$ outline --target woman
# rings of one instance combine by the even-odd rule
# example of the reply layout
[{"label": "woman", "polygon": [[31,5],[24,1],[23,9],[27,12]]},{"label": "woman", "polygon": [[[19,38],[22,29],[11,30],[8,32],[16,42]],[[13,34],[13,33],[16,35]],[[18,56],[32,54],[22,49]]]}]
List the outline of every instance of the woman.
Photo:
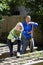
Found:
[{"label": "woman", "polygon": [[13,44],[15,41],[16,40],[18,44],[17,52],[17,56],[21,55],[19,54],[20,52],[21,40],[21,35],[23,30],[23,26],[21,22],[17,23],[17,24],[10,32],[7,38],[7,42],[9,47],[10,53],[11,58],[13,55]]}]

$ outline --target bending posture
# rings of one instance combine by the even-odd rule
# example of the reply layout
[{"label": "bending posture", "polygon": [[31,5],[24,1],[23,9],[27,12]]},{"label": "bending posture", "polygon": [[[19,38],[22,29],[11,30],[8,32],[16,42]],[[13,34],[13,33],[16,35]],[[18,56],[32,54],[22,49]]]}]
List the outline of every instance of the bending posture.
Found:
[{"label": "bending posture", "polygon": [[13,43],[15,43],[15,39],[16,40],[18,44],[17,53],[17,55],[20,51],[21,41],[21,35],[23,30],[23,26],[21,22],[17,23],[17,24],[10,32],[7,38],[7,42],[9,47],[10,53],[11,58],[13,55]]},{"label": "bending posture", "polygon": [[[23,32],[22,33],[22,47],[21,54],[25,53],[27,46],[30,44],[30,50],[32,53],[34,44],[33,34],[32,25],[34,28],[38,26],[38,23],[34,22],[31,22],[31,17],[29,16],[27,16],[26,19],[27,20],[22,23],[24,28]],[[30,42],[31,42],[32,43],[30,43]]]}]

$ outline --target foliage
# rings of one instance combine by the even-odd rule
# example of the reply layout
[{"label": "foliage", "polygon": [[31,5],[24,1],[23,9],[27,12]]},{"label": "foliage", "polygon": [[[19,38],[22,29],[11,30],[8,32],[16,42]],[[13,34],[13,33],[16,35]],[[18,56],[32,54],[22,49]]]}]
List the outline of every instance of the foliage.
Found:
[{"label": "foliage", "polygon": [[43,0],[26,0],[28,1],[25,0],[26,2],[26,3],[25,7],[28,8],[29,8],[30,12],[29,10],[29,14],[34,15],[43,15]]},{"label": "foliage", "polygon": [[7,15],[9,12],[10,8],[8,4],[7,5],[7,0],[2,0],[0,3],[0,14],[5,15]]},{"label": "foliage", "polygon": [[[17,9],[21,2],[22,4],[23,2],[23,0],[3,0],[1,1],[0,2],[0,13],[3,15],[14,15],[15,10]],[[25,1],[26,0],[24,0],[24,1]]]},{"label": "foliage", "polygon": [[3,15],[14,15],[14,11],[19,9],[17,9],[18,7],[18,6],[22,5],[26,7],[26,9],[30,9],[29,10],[28,14],[33,15],[43,15],[43,0],[0,0],[0,13]]}]

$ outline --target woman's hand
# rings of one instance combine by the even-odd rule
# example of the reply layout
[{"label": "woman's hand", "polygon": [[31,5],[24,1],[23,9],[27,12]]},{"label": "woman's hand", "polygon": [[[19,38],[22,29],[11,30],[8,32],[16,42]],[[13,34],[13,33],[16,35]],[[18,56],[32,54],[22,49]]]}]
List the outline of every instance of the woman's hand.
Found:
[{"label": "woman's hand", "polygon": [[14,38],[10,41],[13,42],[17,39]]}]

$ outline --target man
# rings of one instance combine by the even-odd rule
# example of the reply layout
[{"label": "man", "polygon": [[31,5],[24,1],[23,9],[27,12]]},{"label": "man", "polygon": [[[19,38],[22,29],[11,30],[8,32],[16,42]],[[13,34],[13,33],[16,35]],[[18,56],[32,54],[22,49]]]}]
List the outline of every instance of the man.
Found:
[{"label": "man", "polygon": [[[33,51],[34,41],[33,36],[33,32],[32,34],[33,30],[33,26],[34,28],[38,26],[38,23],[32,22],[31,21],[31,17],[29,16],[27,16],[26,19],[27,20],[22,23],[24,28],[23,32],[22,33],[22,47],[21,54],[24,54],[26,50],[26,49],[30,42],[30,50],[32,53]],[[30,41],[30,39],[31,40],[31,44]]]}]

